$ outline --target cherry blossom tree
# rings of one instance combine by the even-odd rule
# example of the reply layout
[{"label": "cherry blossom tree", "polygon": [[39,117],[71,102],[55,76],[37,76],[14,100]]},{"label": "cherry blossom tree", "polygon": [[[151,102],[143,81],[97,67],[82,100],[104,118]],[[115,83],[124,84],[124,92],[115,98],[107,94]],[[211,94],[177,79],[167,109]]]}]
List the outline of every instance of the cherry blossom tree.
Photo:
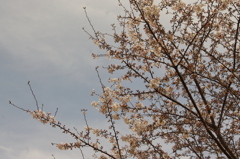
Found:
[{"label": "cherry blossom tree", "polygon": [[[236,159],[240,158],[240,46],[239,32],[240,28],[240,0],[200,0],[196,1],[168,0],[155,1],[151,0],[129,0],[129,6],[124,6],[119,0],[119,4],[123,9],[123,15],[118,16],[119,24],[112,25],[113,30],[108,33],[103,33],[95,30],[88,16],[87,17],[93,32],[85,31],[99,48],[105,50],[107,54],[93,54],[93,58],[106,57],[111,64],[106,67],[108,72],[116,78],[109,78],[109,84],[104,84],[98,72],[98,66],[96,69],[102,90],[99,94],[93,91],[92,95],[98,96],[99,100],[90,104],[109,119],[109,129],[98,129],[88,126],[87,120],[85,130],[75,133],[61,124],[55,117],[45,113],[37,106],[37,110],[33,111],[21,109],[30,113],[33,117],[44,123],[49,123],[54,127],[59,128],[76,139],[76,143],[66,143],[54,144],[61,150],[90,147],[96,152],[95,158],[119,158],[123,159],[130,158],[162,158],[166,159],[186,157],[193,158],[223,158]],[[118,131],[117,121],[122,121],[129,129],[128,133]],[[106,139],[111,146],[107,150],[104,143],[90,138],[94,135],[98,138]],[[166,149],[166,145],[171,145],[171,149]],[[86,120],[85,109],[83,113]]]}]

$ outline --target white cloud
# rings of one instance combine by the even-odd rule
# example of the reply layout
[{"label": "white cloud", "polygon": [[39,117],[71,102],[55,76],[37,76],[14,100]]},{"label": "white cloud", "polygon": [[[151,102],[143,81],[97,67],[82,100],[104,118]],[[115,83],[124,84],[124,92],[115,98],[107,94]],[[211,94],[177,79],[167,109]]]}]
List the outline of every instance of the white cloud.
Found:
[{"label": "white cloud", "polygon": [[[30,150],[26,150],[24,151],[19,153],[18,155],[18,159],[45,159],[49,158],[50,159],[51,155],[50,157],[48,153],[47,155],[45,152],[35,149],[28,149]],[[11,156],[10,158],[14,159],[15,156]]]},{"label": "white cloud", "polygon": [[7,153],[11,151],[11,149],[7,147],[0,145],[0,150],[3,151],[7,152]]},{"label": "white cloud", "polygon": [[[54,159],[54,157],[57,159],[75,158],[79,158],[80,154],[80,151],[72,150],[74,151],[60,151],[56,149],[55,151],[51,152],[50,152],[46,150],[37,149],[33,147],[34,148],[31,148],[25,149],[21,151],[15,149],[3,148],[5,149],[5,153],[0,156],[5,158],[4,159],[40,159]],[[1,146],[0,149],[2,148]],[[3,155],[5,156],[1,156]]]}]

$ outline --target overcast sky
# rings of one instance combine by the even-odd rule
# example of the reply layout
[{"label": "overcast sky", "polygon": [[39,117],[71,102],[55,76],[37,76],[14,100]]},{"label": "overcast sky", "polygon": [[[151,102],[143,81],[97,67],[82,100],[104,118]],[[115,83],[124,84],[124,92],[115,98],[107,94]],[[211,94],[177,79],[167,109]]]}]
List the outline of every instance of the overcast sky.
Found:
[{"label": "overcast sky", "polygon": [[75,158],[81,158],[79,150],[69,151],[61,151],[51,145],[51,142],[73,142],[73,139],[69,138],[57,129],[53,129],[48,125],[43,125],[34,119],[28,114],[9,105],[8,102],[10,100],[15,104],[26,109],[32,110],[36,109],[34,100],[26,82],[30,81],[33,89],[38,100],[39,104],[44,104],[44,111],[54,113],[56,108],[59,108],[57,119],[71,128],[74,126],[80,129],[84,127],[83,117],[80,110],[86,108],[90,110],[88,114],[89,124],[93,126],[105,124],[104,118],[91,108],[90,103],[97,98],[89,96],[93,88],[98,89],[100,86],[98,82],[95,67],[104,65],[104,59],[93,60],[91,56],[92,52],[99,52],[98,48],[89,39],[82,29],[91,30],[84,13],[83,7],[87,7],[88,14],[97,30],[106,32],[111,30],[110,24],[116,22],[116,17],[122,10],[118,5],[117,0],[100,0],[102,1],[91,0],[0,0],[0,93],[0,156],[4,159],[53,159],[52,154],[58,159]]}]

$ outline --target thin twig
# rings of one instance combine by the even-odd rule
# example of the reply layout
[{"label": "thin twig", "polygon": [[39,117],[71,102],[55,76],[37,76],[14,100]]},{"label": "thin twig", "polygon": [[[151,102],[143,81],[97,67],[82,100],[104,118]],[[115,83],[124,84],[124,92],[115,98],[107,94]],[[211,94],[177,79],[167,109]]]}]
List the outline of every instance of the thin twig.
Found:
[{"label": "thin twig", "polygon": [[[87,127],[87,132],[85,136],[89,136],[90,132],[89,126],[87,120],[86,115],[86,111],[88,110],[85,109],[80,110],[83,112],[84,118],[85,123]],[[88,141],[89,143],[89,139],[88,137]],[[75,130],[76,130],[76,129],[75,128]]]},{"label": "thin twig", "polygon": [[81,148],[79,146],[79,149],[81,153],[83,159],[85,159],[84,154]]},{"label": "thin twig", "polygon": [[29,112],[29,110],[24,109],[14,104],[10,101],[9,100],[9,104],[17,108],[26,112]]},{"label": "thin twig", "polygon": [[55,157],[52,153],[53,158],[55,159]]},{"label": "thin twig", "polygon": [[86,17],[89,23],[89,24],[94,32],[94,33],[97,38],[97,33],[94,28],[88,15],[86,9],[86,7],[83,7],[85,14]]},{"label": "thin twig", "polygon": [[54,119],[56,117],[58,110],[58,108],[57,108],[54,115]]},{"label": "thin twig", "polygon": [[105,87],[103,84],[99,73],[98,70],[99,67],[97,66],[95,69],[97,73],[99,81],[102,87],[103,92]]},{"label": "thin twig", "polygon": [[107,109],[108,107],[107,111],[108,109],[108,115],[110,119],[112,129],[114,133],[114,138],[115,138],[118,150],[118,152],[120,159],[124,158],[122,156],[122,155],[119,142],[118,135],[117,136],[118,132],[117,130],[116,132],[116,129],[112,116],[110,108],[109,103],[107,103]]},{"label": "thin twig", "polygon": [[38,111],[39,109],[38,102],[36,97],[34,93],[30,84],[30,81],[28,81],[28,84],[32,94],[35,100],[37,108]]}]

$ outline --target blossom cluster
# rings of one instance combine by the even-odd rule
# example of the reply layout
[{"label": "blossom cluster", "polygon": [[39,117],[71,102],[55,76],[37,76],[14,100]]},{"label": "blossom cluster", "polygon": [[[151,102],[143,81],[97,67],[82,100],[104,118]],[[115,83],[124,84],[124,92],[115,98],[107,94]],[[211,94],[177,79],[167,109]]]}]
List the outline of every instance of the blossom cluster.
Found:
[{"label": "blossom cluster", "polygon": [[[115,79],[110,79],[109,82],[113,82],[116,83],[115,88],[117,89],[113,89],[109,87],[105,87],[103,92],[101,96],[99,96],[99,101],[94,101],[90,104],[93,106],[97,109],[102,113],[105,114],[110,111],[117,112],[122,109],[122,106],[127,104],[128,103],[132,100],[132,96],[129,94],[122,95],[119,90],[121,87],[121,81],[123,80]],[[112,117],[116,118],[114,119],[119,119],[119,115],[118,114],[113,114]]]},{"label": "blossom cluster", "polygon": [[156,5],[155,4],[150,6],[145,6],[143,9],[145,18],[148,20],[149,20],[150,24],[153,25],[155,24],[153,23],[154,21],[159,19],[160,17],[160,8]]},{"label": "blossom cluster", "polygon": [[52,114],[50,113],[45,113],[44,111],[40,110],[36,110],[32,112],[30,112],[30,113],[34,119],[36,119],[44,124],[49,123],[57,123],[57,121],[56,121],[54,116],[49,116]]},{"label": "blossom cluster", "polygon": [[60,143],[56,144],[56,147],[60,150],[66,150],[74,148],[79,148],[81,146],[81,142],[79,141],[78,141],[74,143]]},{"label": "blossom cluster", "polygon": [[159,87],[160,81],[158,78],[153,78],[152,80],[151,78],[149,85],[150,89],[155,89]]}]

